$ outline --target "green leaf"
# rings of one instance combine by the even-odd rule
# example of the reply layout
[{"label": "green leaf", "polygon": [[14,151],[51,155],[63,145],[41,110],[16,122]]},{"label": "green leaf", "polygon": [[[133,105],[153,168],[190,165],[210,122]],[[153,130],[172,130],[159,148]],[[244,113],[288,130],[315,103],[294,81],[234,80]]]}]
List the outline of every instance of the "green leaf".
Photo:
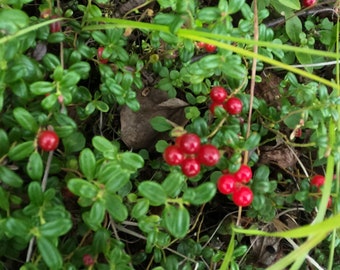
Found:
[{"label": "green leaf", "polygon": [[30,91],[35,95],[43,95],[51,92],[55,89],[55,85],[51,82],[43,81],[37,81],[39,82],[35,82],[30,85]]},{"label": "green leaf", "polygon": [[74,71],[74,72],[78,73],[83,80],[88,78],[91,67],[89,63],[88,62],[80,61],[70,66],[68,70],[70,71]]},{"label": "green leaf", "polygon": [[108,152],[117,152],[117,150],[115,146],[108,140],[105,138],[101,136],[96,136],[92,138],[92,143],[94,147],[95,148],[99,151],[103,153]]},{"label": "green leaf", "polygon": [[155,182],[149,181],[145,181],[141,183],[140,183],[138,187],[138,191],[142,194],[141,195],[150,201],[150,205],[155,206],[159,206],[163,204],[165,204],[167,198],[166,195],[165,191],[161,185]]},{"label": "green leaf", "polygon": [[0,199],[1,197],[0,204],[0,208],[6,211],[10,210],[9,209],[9,195],[7,191],[5,191],[0,185]]},{"label": "green leaf", "polygon": [[44,109],[49,110],[55,105],[58,99],[58,97],[56,93],[52,93],[54,94],[51,94],[47,96],[42,100],[41,105]]},{"label": "green leaf", "polygon": [[131,211],[131,216],[136,219],[138,219],[142,217],[146,216],[146,215],[149,210],[149,200],[145,199],[140,199],[133,207]]},{"label": "green leaf", "polygon": [[74,71],[67,71],[67,73],[63,75],[62,79],[60,83],[60,87],[64,88],[68,88],[74,86],[78,83],[80,79],[80,75]]},{"label": "green leaf", "polygon": [[182,189],[184,185],[186,177],[180,172],[176,170],[175,172],[175,170],[171,172],[170,173],[164,180],[161,184],[168,197],[170,197],[174,198],[178,196]]},{"label": "green leaf", "polygon": [[102,112],[108,112],[110,108],[108,104],[102,101],[96,100],[98,101],[94,101],[94,105],[96,109]]},{"label": "green leaf", "polygon": [[260,134],[259,134],[255,132],[253,132],[246,141],[244,145],[244,149],[248,150],[252,150],[256,148],[259,145],[261,138]]},{"label": "green leaf", "polygon": [[183,199],[191,204],[196,205],[201,205],[208,202],[215,196],[216,192],[216,184],[215,184],[211,182],[206,182],[194,188],[190,188],[186,189],[183,195]]},{"label": "green leaf", "polygon": [[[2,33],[11,35],[12,34],[13,34],[22,28],[23,28],[29,24],[29,18],[26,13],[18,9],[6,8],[2,8],[0,11],[0,29]],[[15,18],[14,20],[12,19]]]},{"label": "green leaf", "polygon": [[28,162],[26,166],[27,173],[32,180],[38,181],[42,179],[43,171],[43,162],[41,157],[39,153],[35,151],[30,156]]},{"label": "green leaf", "polygon": [[36,133],[38,130],[38,125],[33,116],[25,109],[21,107],[16,107],[13,111],[13,113],[14,117],[19,124],[25,129],[31,131],[32,133]]},{"label": "green leaf", "polygon": [[95,230],[99,229],[101,227],[100,225],[102,222],[104,218],[105,214],[105,206],[103,202],[101,201],[96,201],[92,206],[90,211],[89,214],[89,218],[87,222],[91,227],[92,228]]},{"label": "green leaf", "polygon": [[9,142],[7,134],[5,131],[6,130],[0,129],[0,157],[1,157],[6,154],[7,154],[7,153],[9,149]]},{"label": "green leaf", "polygon": [[161,116],[156,116],[150,120],[150,123],[153,128],[154,129],[159,132],[163,132],[171,130],[173,127],[165,117]]},{"label": "green leaf", "polygon": [[11,160],[16,161],[21,160],[29,156],[34,150],[35,146],[33,141],[28,141],[19,144],[10,149],[8,153],[8,156]]},{"label": "green leaf", "polygon": [[122,202],[120,197],[118,195],[107,193],[105,193],[104,197],[105,203],[105,207],[112,217],[114,219],[119,222],[121,222],[127,219],[128,215],[128,211],[126,207]]},{"label": "green leaf", "polygon": [[54,71],[57,67],[61,65],[59,58],[56,55],[51,53],[46,53],[42,60],[43,65],[50,71]]},{"label": "green leaf", "polygon": [[95,233],[93,239],[92,246],[94,250],[95,253],[98,254],[103,252],[106,251],[107,246],[111,239],[111,232],[104,228],[99,228]]},{"label": "green leaf", "polygon": [[[67,137],[63,139],[63,143],[65,150],[66,153],[70,153],[77,152],[84,148],[86,141],[86,140],[83,134],[79,132],[74,132],[74,129],[73,132],[73,133]],[[59,129],[55,128],[55,131],[59,134]],[[67,130],[69,131],[73,130],[70,128]]]},{"label": "green leaf", "polygon": [[120,161],[121,168],[129,171],[132,173],[136,172],[137,170],[138,169],[143,167],[144,165],[144,159],[139,155],[135,153],[131,152],[129,152],[119,153],[118,157]]},{"label": "green leaf", "polygon": [[17,188],[22,186],[23,182],[23,180],[15,173],[13,171],[2,165],[1,167],[0,165],[0,181],[12,187],[16,187]]},{"label": "green leaf", "polygon": [[51,240],[45,237],[38,237],[37,240],[37,245],[40,253],[43,259],[47,266],[51,269],[61,269],[63,264],[63,261],[60,253],[57,247],[53,244]]},{"label": "green leaf", "polygon": [[68,181],[67,186],[70,191],[75,194],[82,197],[91,199],[95,197],[96,196],[98,192],[98,188],[93,184],[85,180],[78,178],[73,178]]},{"label": "green leaf", "polygon": [[96,169],[96,159],[93,153],[89,148],[86,148],[82,150],[79,157],[79,165],[81,170],[84,175],[88,180],[92,180],[94,177]]},{"label": "green leaf", "polygon": [[105,190],[108,192],[113,193],[118,191],[128,183],[130,178],[130,174],[116,165],[108,165],[104,167],[104,168],[100,173],[98,177],[98,181],[106,183],[105,184]]},{"label": "green leaf", "polygon": [[188,232],[190,224],[190,215],[188,211],[185,207],[181,206],[166,205],[163,211],[162,215],[165,228],[168,230],[170,234],[177,238],[183,238]]},{"label": "green leaf", "polygon": [[300,1],[298,0],[279,0],[280,3],[285,6],[292,9],[296,10],[300,10],[301,8]]},{"label": "green leaf", "polygon": [[230,0],[229,3],[229,7],[228,12],[229,14],[233,14],[239,11],[245,3],[245,0]]},{"label": "green leaf", "polygon": [[58,237],[67,233],[72,227],[72,223],[71,219],[67,218],[60,218],[43,224],[39,227],[39,231],[43,237]]},{"label": "green leaf", "polygon": [[268,167],[264,165],[261,165],[255,172],[253,177],[254,181],[261,181],[268,180],[269,175],[270,171]]},{"label": "green leaf", "polygon": [[44,197],[42,189],[40,183],[36,182],[38,181],[34,181],[30,183],[28,187],[28,195],[31,203],[37,206],[41,206],[44,200]]},{"label": "green leaf", "polygon": [[[304,65],[312,64],[313,62],[312,56],[310,54],[306,53],[296,52],[295,54],[299,62]],[[308,72],[312,73],[313,71],[313,67],[309,67],[308,66],[304,67],[306,70]]]},{"label": "green leaf", "polygon": [[197,14],[199,20],[207,22],[211,22],[216,20],[220,18],[221,16],[221,10],[216,7],[206,7],[204,8],[203,8],[199,11],[198,16]]},{"label": "green leaf", "polygon": [[286,14],[286,23],[285,27],[286,33],[293,43],[299,43],[300,39],[299,36],[302,31],[302,24],[299,18],[295,15],[290,14]]},{"label": "green leaf", "polygon": [[18,218],[10,217],[5,220],[5,224],[4,228],[7,233],[24,238],[27,238],[28,235],[30,235],[30,229],[27,223],[23,220]]}]

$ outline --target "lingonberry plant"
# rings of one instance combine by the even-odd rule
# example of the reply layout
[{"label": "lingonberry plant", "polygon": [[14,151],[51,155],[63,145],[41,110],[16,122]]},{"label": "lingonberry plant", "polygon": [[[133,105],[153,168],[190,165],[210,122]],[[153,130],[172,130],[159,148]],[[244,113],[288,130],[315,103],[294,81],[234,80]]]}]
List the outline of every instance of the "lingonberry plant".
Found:
[{"label": "lingonberry plant", "polygon": [[2,269],[236,269],[339,269],[339,237],[337,233],[339,226],[340,124],[339,1],[219,0],[215,1],[159,0],[151,1],[127,0],[59,1],[5,0],[0,3],[0,259]]}]

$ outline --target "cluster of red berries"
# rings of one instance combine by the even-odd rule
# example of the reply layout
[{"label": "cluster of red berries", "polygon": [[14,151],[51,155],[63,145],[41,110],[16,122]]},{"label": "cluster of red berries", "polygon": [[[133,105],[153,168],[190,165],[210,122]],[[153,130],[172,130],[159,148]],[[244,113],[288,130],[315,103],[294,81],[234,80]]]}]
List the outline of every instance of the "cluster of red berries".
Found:
[{"label": "cluster of red berries", "polygon": [[201,169],[201,165],[209,166],[213,166],[217,164],[219,160],[220,156],[219,150],[215,146],[211,144],[202,144],[199,136],[193,133],[186,133],[176,138],[174,145],[170,145],[164,150],[163,157],[167,164],[174,166],[179,165],[184,175],[188,177],[193,177],[199,174]]},{"label": "cluster of red berries", "polygon": [[229,97],[225,88],[221,86],[214,86],[213,88],[212,86],[210,93],[210,97],[212,101],[212,103],[210,106],[210,110],[213,115],[216,107],[219,106],[223,107],[230,115],[235,115],[241,113],[243,107],[243,103],[242,102],[239,98],[235,97]]},{"label": "cluster of red berries", "polygon": [[217,187],[220,193],[227,195],[232,195],[232,199],[235,205],[244,207],[248,206],[252,203],[253,199],[253,193],[250,187],[246,185],[252,178],[252,170],[248,165],[242,164],[237,172],[233,173],[228,173],[224,174],[218,179],[217,183]]},{"label": "cluster of red berries", "polygon": [[216,52],[217,48],[216,46],[212,44],[208,44],[203,42],[197,42],[196,44],[198,48],[203,49],[207,52],[209,53],[213,53]]}]

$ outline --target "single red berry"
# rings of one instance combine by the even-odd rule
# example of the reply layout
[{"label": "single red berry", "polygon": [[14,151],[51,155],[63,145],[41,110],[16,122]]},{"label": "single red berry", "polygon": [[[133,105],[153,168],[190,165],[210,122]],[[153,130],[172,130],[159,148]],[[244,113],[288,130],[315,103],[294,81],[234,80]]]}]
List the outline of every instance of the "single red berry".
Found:
[{"label": "single red berry", "polygon": [[213,145],[209,144],[203,144],[205,145],[201,145],[200,149],[198,151],[197,155],[197,159],[199,162],[200,163],[207,166],[213,166],[217,164],[219,160],[220,156],[219,150]]},{"label": "single red berry", "polygon": [[317,2],[317,0],[303,0],[302,2],[304,7],[310,7],[316,4]]},{"label": "single red berry", "polygon": [[247,183],[251,180],[252,176],[252,171],[250,167],[248,165],[242,164],[239,169],[234,175],[235,175],[236,181],[243,183]]},{"label": "single red berry", "polygon": [[205,44],[204,48],[206,52],[210,53],[214,53],[216,51],[217,47],[215,45],[209,44]]},{"label": "single red berry", "polygon": [[172,165],[170,166],[179,165],[183,162],[185,156],[184,155],[184,154],[177,145],[169,145],[165,150],[163,154],[163,157],[167,164]]},{"label": "single red berry", "polygon": [[94,265],[95,262],[93,258],[90,254],[84,254],[83,257],[83,263],[85,266],[89,266]]},{"label": "single red berry", "polygon": [[51,151],[55,150],[58,146],[59,142],[59,138],[57,134],[53,131],[49,130],[47,130],[40,132],[40,134],[38,136],[38,144],[41,149],[45,151]]},{"label": "single red berry", "polygon": [[236,180],[233,174],[224,174],[218,179],[217,184],[217,189],[218,189],[220,193],[227,195],[233,193],[235,190],[235,186]]},{"label": "single red berry", "polygon": [[311,180],[311,185],[312,185],[319,188],[320,187],[324,184],[325,180],[324,176],[320,175],[315,175]]},{"label": "single red berry", "polygon": [[235,204],[235,205],[243,207],[249,206],[252,203],[253,199],[253,193],[251,189],[247,186],[241,186],[241,187],[235,190],[232,196],[232,199]]},{"label": "single red berry", "polygon": [[102,55],[105,48],[103,47],[99,47],[97,50],[97,54],[99,62],[103,64],[104,64],[108,63],[108,59],[107,58],[103,58]]},{"label": "single red berry", "polygon": [[196,46],[201,49],[203,49],[205,47],[205,43],[200,41],[201,42],[196,42]]},{"label": "single red berry", "polygon": [[189,157],[185,159],[184,159],[181,165],[181,169],[184,175],[185,175],[188,177],[193,177],[199,174],[200,170],[200,165],[196,158]]},{"label": "single red berry", "polygon": [[227,92],[226,89],[220,86],[215,86],[211,88],[210,95],[211,98],[214,103],[222,104],[225,100],[227,96]]},{"label": "single red berry", "polygon": [[197,153],[200,147],[200,137],[197,135],[193,133],[184,133],[178,140],[180,149],[186,154],[193,154]]},{"label": "single red berry", "polygon": [[[50,26],[50,32],[53,33],[60,32],[61,30],[61,22],[59,21],[52,23],[48,26]],[[52,15],[51,17],[52,19],[59,18],[59,16],[57,15]]]},{"label": "single red berry", "polygon": [[241,113],[243,106],[242,102],[239,98],[235,97],[231,97],[224,103],[224,107],[227,112],[232,115],[235,115]]}]

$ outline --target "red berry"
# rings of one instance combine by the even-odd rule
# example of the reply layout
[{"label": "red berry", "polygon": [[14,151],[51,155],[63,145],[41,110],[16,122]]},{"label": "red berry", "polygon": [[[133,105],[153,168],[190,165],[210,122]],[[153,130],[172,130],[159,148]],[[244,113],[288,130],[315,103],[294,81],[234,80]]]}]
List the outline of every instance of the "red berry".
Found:
[{"label": "red berry", "polygon": [[193,133],[185,133],[187,134],[183,134],[178,140],[179,146],[182,151],[186,154],[193,154],[197,153],[200,147],[200,137],[197,135]]},{"label": "red berry", "polygon": [[303,129],[299,128],[295,130],[295,137],[298,138],[302,136],[302,130]]},{"label": "red berry", "polygon": [[198,151],[197,158],[199,162],[200,163],[207,166],[213,166],[217,164],[219,160],[220,156],[220,154],[217,148],[213,145],[209,144],[204,144],[206,145],[202,145]]},{"label": "red berry", "polygon": [[247,183],[251,180],[252,176],[252,171],[250,167],[248,165],[242,164],[239,169],[234,175],[235,175],[236,181],[243,183]]},{"label": "red berry", "polygon": [[227,92],[226,89],[220,86],[215,86],[213,87],[212,87],[210,92],[210,96],[214,103],[222,104],[225,100],[227,96]]},{"label": "red berry", "polygon": [[83,257],[83,263],[85,266],[89,266],[94,265],[95,262],[93,258],[90,254],[84,254]]},{"label": "red berry", "polygon": [[163,157],[167,164],[174,166],[175,165],[179,165],[183,162],[184,158],[184,154],[183,153],[179,148],[178,146],[174,145],[169,145],[165,150],[163,154]]},{"label": "red berry", "polygon": [[205,44],[204,48],[206,52],[211,53],[215,52],[217,48],[215,45],[209,44]]},{"label": "red berry", "polygon": [[317,2],[317,0],[303,0],[302,3],[303,1],[303,6],[308,7],[310,7],[316,4]]},{"label": "red berry", "polygon": [[312,185],[319,188],[320,187],[324,184],[325,180],[324,176],[320,175],[315,175],[311,180],[311,185]]},{"label": "red berry", "polygon": [[247,186],[241,186],[241,187],[235,190],[232,196],[232,199],[234,203],[238,206],[244,207],[248,206],[252,203],[253,199],[253,193],[251,189]]},{"label": "red berry", "polygon": [[184,159],[184,160],[181,165],[182,173],[188,177],[193,177],[199,174],[200,170],[200,165],[198,161],[194,158],[189,157],[189,158]]},{"label": "red berry", "polygon": [[57,134],[53,131],[49,130],[41,131],[38,137],[38,144],[41,149],[45,151],[51,151],[55,150],[58,146],[59,142],[59,138]]},{"label": "red berry", "polygon": [[327,208],[331,208],[332,204],[332,197],[329,197],[328,200],[327,204]]},{"label": "red berry", "polygon": [[196,42],[197,47],[201,49],[205,47],[205,43],[200,41],[201,42]]},{"label": "red berry", "polygon": [[[50,32],[53,33],[60,32],[61,30],[61,22],[59,21],[52,23],[48,26],[50,26]],[[51,19],[52,18],[53,19],[58,18],[60,17],[56,15],[52,15]]]},{"label": "red berry", "polygon": [[233,193],[235,190],[235,186],[236,180],[233,174],[225,174],[220,177],[217,182],[217,187],[220,193],[227,195]]},{"label": "red berry", "polygon": [[97,53],[98,59],[100,63],[104,64],[108,63],[108,59],[107,58],[103,58],[102,55],[105,48],[103,47],[99,47],[97,51]]},{"label": "red berry", "polygon": [[243,105],[241,100],[239,98],[235,97],[232,97],[228,99],[224,105],[225,110],[229,113],[229,114],[234,115],[241,113]]}]

